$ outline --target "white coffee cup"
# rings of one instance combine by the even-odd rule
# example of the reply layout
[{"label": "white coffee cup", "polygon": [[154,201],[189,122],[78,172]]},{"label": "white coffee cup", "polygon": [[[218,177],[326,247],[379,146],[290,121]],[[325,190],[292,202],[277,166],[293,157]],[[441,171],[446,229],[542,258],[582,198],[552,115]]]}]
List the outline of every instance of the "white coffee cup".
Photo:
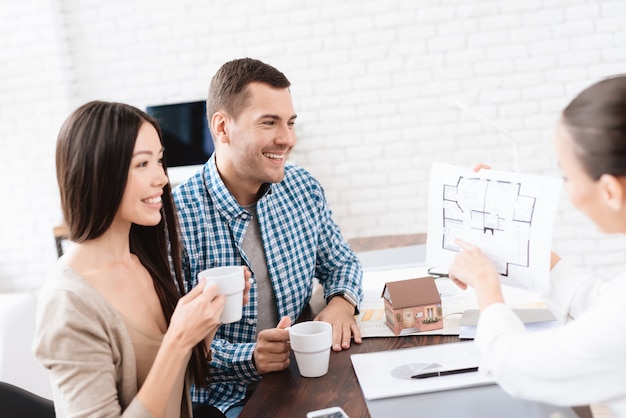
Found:
[{"label": "white coffee cup", "polygon": [[220,319],[220,323],[230,323],[238,321],[242,318],[242,312],[243,292],[245,285],[244,271],[242,266],[225,266],[221,267],[216,267],[201,271],[198,275],[198,280],[205,278],[205,289],[211,284],[218,285],[219,293],[226,296],[225,304]]},{"label": "white coffee cup", "polygon": [[328,372],[331,344],[332,346],[332,327],[330,323],[319,321],[306,321],[294,325],[289,328],[289,335],[291,348],[294,352],[297,364],[300,374],[304,377],[319,377],[324,375]]}]

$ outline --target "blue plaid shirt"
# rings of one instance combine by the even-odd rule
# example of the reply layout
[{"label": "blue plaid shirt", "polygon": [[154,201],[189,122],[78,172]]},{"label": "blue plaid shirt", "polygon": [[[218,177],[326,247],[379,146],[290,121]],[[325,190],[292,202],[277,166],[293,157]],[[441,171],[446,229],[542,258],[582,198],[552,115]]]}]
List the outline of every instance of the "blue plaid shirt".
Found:
[{"label": "blue plaid shirt", "polygon": [[[270,278],[274,289],[279,317],[288,316],[294,321],[308,303],[314,289],[314,276],[323,285],[325,297],[337,292],[349,293],[357,301],[362,300],[362,268],[356,256],[346,243],[333,219],[321,186],[305,169],[292,165],[286,165],[283,182],[269,185],[257,204],[258,219]],[[229,192],[218,173],[213,155],[198,173],[173,190],[173,195],[177,206],[184,245],[183,270],[188,290],[197,284],[197,275],[202,270],[218,266],[249,264],[242,245],[245,233],[251,219],[250,213],[243,209]],[[211,381],[208,390],[192,387],[193,402],[209,403],[224,411],[245,397],[248,385],[261,379],[252,361],[256,338],[257,310],[257,288],[254,280],[250,292],[250,302],[244,307],[242,319],[236,323],[221,325],[212,344]]]}]

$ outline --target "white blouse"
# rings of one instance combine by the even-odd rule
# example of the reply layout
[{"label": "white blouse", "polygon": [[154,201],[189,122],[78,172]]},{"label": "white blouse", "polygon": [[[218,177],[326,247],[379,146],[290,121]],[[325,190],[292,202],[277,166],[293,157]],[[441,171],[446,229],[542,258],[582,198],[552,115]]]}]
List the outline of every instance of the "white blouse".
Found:
[{"label": "white blouse", "polygon": [[527,332],[519,319],[506,305],[499,303],[488,306],[480,315],[475,340],[481,352],[483,369],[493,374],[499,385],[512,396],[564,406],[573,406],[601,403],[611,410],[615,417],[626,417],[626,273],[609,281],[593,280],[562,259],[552,270],[550,294],[546,298],[546,303],[557,317],[566,322],[563,326],[535,332]]}]

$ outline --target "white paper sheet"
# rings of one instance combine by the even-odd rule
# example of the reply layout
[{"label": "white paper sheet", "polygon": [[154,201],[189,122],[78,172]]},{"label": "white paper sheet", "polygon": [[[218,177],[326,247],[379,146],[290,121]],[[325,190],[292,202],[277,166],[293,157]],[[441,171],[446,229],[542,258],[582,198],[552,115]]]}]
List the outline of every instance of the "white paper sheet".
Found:
[{"label": "white paper sheet", "polygon": [[561,178],[488,170],[482,170],[476,174],[472,170],[435,162],[430,173],[427,247],[427,265],[448,268],[460,248],[454,244],[455,239],[460,238],[477,246],[494,262],[503,283],[547,294],[549,286],[550,253],[553,227],[562,183]]},{"label": "white paper sheet", "polygon": [[495,380],[490,376],[480,371],[420,379],[413,379],[409,376],[425,371],[436,370],[440,371],[475,367],[479,366],[479,355],[477,347],[470,341],[379,352],[358,354],[351,354],[351,360],[365,399],[370,400],[453,389],[474,386],[493,384]]}]

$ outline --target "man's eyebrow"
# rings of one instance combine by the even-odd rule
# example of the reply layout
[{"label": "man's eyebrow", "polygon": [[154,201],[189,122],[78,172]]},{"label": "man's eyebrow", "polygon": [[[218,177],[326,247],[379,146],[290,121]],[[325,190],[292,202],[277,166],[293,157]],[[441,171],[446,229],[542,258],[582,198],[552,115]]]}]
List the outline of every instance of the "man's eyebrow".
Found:
[{"label": "man's eyebrow", "polygon": [[[259,119],[268,118],[275,119],[273,120],[278,120],[282,119],[279,115],[273,114],[264,114],[259,117]],[[295,120],[297,117],[296,113],[287,120]]]}]

